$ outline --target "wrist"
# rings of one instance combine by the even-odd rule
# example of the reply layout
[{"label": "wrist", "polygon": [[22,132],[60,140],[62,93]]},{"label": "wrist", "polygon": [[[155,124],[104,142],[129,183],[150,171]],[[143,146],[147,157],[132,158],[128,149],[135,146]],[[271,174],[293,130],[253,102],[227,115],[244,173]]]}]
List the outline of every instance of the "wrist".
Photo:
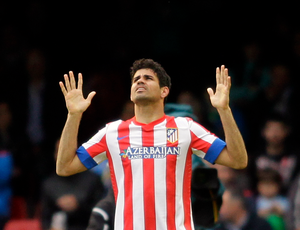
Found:
[{"label": "wrist", "polygon": [[230,112],[231,114],[231,109],[229,105],[228,106],[219,108],[217,108],[217,111],[220,113],[225,113]]},{"label": "wrist", "polygon": [[68,118],[81,118],[83,113],[81,112],[68,112]]}]

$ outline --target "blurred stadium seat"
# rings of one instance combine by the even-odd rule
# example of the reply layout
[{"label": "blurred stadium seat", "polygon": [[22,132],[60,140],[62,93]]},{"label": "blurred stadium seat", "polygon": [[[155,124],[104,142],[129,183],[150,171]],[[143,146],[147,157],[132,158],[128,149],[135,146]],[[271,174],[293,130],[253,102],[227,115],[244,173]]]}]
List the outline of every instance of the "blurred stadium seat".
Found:
[{"label": "blurred stadium seat", "polygon": [[10,219],[6,224],[4,228],[4,230],[42,230],[40,220],[38,219]]}]

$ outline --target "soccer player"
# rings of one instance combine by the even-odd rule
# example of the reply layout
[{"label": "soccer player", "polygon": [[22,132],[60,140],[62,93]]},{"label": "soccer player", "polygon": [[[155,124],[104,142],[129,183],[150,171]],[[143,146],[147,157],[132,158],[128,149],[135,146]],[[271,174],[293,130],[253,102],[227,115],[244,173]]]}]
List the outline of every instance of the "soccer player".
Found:
[{"label": "soccer player", "polygon": [[221,119],[225,135],[225,142],[191,119],[183,117],[172,117],[164,114],[164,102],[169,93],[171,85],[171,79],[161,65],[151,59],[141,59],[134,62],[130,72],[132,81],[130,97],[134,104],[135,117],[125,121],[119,120],[109,123],[95,134],[92,138],[78,148],[77,141],[78,129],[83,112],[88,108],[96,92],[90,92],[87,98],[83,98],[82,89],[83,82],[82,74],[78,73],[78,81],[77,85],[72,71],[64,75],[65,83],[61,82],[59,84],[64,95],[68,112],[67,120],[63,129],[58,151],[57,166],[57,175],[66,176],[87,170],[108,159],[110,168],[112,184],[116,201],[115,224],[115,229],[137,230],[142,229],[152,230],[179,229],[194,229],[193,223],[190,197],[191,191],[192,153],[210,162],[224,165],[237,169],[244,169],[247,165],[248,159],[243,139],[233,117],[229,104],[229,95],[231,80],[224,65],[216,69],[216,88],[215,93],[211,87],[207,90],[212,104],[217,110]]}]

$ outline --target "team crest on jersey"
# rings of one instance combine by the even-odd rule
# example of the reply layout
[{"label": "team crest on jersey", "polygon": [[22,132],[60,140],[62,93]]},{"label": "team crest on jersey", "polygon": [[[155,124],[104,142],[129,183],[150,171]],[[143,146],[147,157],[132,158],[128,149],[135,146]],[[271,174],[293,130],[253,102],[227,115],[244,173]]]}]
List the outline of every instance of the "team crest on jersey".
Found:
[{"label": "team crest on jersey", "polygon": [[167,140],[171,143],[176,143],[174,142],[178,141],[178,129],[176,128],[167,128]]}]

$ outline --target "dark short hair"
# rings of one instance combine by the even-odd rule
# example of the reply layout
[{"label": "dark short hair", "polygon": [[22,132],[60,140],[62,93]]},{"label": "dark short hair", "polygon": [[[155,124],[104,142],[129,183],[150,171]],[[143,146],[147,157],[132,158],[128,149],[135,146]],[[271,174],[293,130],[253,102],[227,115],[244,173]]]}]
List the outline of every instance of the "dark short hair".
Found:
[{"label": "dark short hair", "polygon": [[248,210],[250,209],[250,206],[249,201],[245,195],[244,194],[242,189],[233,187],[228,187],[225,189],[229,192],[231,199],[236,200],[240,202],[243,208],[243,209]]},{"label": "dark short hair", "polygon": [[164,87],[165,86],[169,88],[170,90],[171,86],[171,79],[164,69],[160,64],[156,62],[151,59],[143,59],[145,58],[137,60],[132,64],[134,65],[130,68],[130,72],[131,80],[132,81],[134,75],[138,70],[143,69],[150,69],[154,71],[156,73],[159,80],[159,83],[160,87]]},{"label": "dark short hair", "polygon": [[261,169],[257,171],[257,175],[259,183],[260,182],[273,182],[279,184],[280,186],[282,182],[282,178],[278,171],[275,170],[270,168],[265,168],[267,169]]},{"label": "dark short hair", "polygon": [[281,123],[286,126],[289,127],[291,126],[290,122],[288,118],[288,117],[285,116],[277,112],[271,112],[271,114],[270,112],[266,118],[264,123],[266,124],[266,123],[271,121],[273,122],[277,122]]}]

